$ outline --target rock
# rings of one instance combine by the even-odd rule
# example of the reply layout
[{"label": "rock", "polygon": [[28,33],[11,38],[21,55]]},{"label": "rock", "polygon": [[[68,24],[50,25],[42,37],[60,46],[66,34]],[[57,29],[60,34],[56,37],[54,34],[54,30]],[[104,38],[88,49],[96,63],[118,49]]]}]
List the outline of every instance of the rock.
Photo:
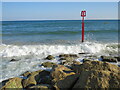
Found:
[{"label": "rock", "polygon": [[109,56],[102,56],[101,55],[102,61],[111,62],[117,62],[117,59],[113,57]]},{"label": "rock", "polygon": [[62,60],[60,64],[61,65],[65,65],[66,64],[66,60]]},{"label": "rock", "polygon": [[7,81],[3,87],[0,89],[3,90],[10,88],[23,88],[22,85],[21,80],[22,82],[22,79],[18,77],[13,77],[15,78],[11,78],[8,80]]},{"label": "rock", "polygon": [[18,61],[19,60],[13,59],[11,59],[10,62]]},{"label": "rock", "polygon": [[37,82],[37,84],[51,84],[51,80],[50,73],[49,71],[42,70],[44,71],[38,72],[40,73],[36,76],[35,77],[35,78]]},{"label": "rock", "polygon": [[32,75],[27,78],[28,79],[23,80],[23,82],[22,83],[24,88],[28,88],[28,87],[36,85],[37,83],[35,79],[35,75]]},{"label": "rock", "polygon": [[61,65],[67,65],[69,66],[74,63],[71,61],[62,60],[60,64]]},{"label": "rock", "polygon": [[57,65],[53,67],[51,73],[52,79],[53,77],[53,82],[57,82],[56,81],[64,79],[65,77],[71,75],[75,74],[72,70],[62,65]]},{"label": "rock", "polygon": [[70,66],[74,64],[80,65],[81,63],[78,61],[70,61],[62,60],[60,64],[61,65],[66,65]]},{"label": "rock", "polygon": [[69,57],[69,54],[62,54],[60,55],[58,56],[60,57]]},{"label": "rock", "polygon": [[41,64],[42,66],[47,67],[53,67],[53,65],[57,65],[55,63],[51,62],[45,62]]},{"label": "rock", "polygon": [[87,61],[90,61],[90,59],[83,59],[83,63]]},{"label": "rock", "polygon": [[80,54],[89,54],[87,53],[77,53]]},{"label": "rock", "polygon": [[51,82],[52,80],[50,76],[45,76],[41,78],[40,83],[41,84],[53,84]]},{"label": "rock", "polygon": [[[36,75],[35,78],[35,79],[38,85],[39,84],[50,84],[51,79],[50,76],[50,72],[48,71],[43,70],[39,70],[39,71],[32,72],[31,75]],[[37,73],[38,73],[38,74],[37,75]]]},{"label": "rock", "polygon": [[[50,72],[43,70],[38,70],[40,71],[31,72],[31,73],[27,79],[24,79],[22,83],[24,88],[27,88],[38,84],[41,83],[42,78],[44,78],[50,74]],[[44,81],[44,83],[45,83],[45,82]]]},{"label": "rock", "polygon": [[0,82],[0,90],[6,83],[7,81],[8,83],[9,79],[5,79],[7,80],[2,80],[4,81]]},{"label": "rock", "polygon": [[78,57],[77,54],[62,54],[58,56],[61,57],[75,57],[73,58],[77,57],[76,58]]},{"label": "rock", "polygon": [[83,64],[77,65],[71,68],[77,73],[81,73],[83,71],[96,70],[102,70],[114,72],[118,73],[119,71],[117,66],[109,63],[108,62],[96,61],[94,60],[95,61],[91,61],[93,60],[85,62]]},{"label": "rock", "polygon": [[78,57],[77,54],[69,54],[70,57],[76,57],[77,58]]},{"label": "rock", "polygon": [[76,82],[79,78],[79,74],[75,74],[73,75],[67,76],[65,79],[61,80],[60,80],[55,84],[56,90],[63,89],[67,90],[71,90],[72,88],[72,86],[73,88]]},{"label": "rock", "polygon": [[46,58],[46,59],[51,60],[55,59],[54,58],[52,55],[48,55]]},{"label": "rock", "polygon": [[34,71],[30,73],[30,76],[39,74],[45,70],[37,70],[39,71]]},{"label": "rock", "polygon": [[70,89],[82,88],[93,89],[93,90],[99,88],[112,88],[110,89],[115,88],[120,88],[120,81],[119,83],[120,78],[116,74],[110,75],[111,74],[110,72],[102,71],[85,71],[80,74],[78,74],[72,75],[67,77],[63,80],[58,81],[56,85],[58,88],[63,88],[61,89],[66,88],[69,90]]},{"label": "rock", "polygon": [[41,85],[37,85],[29,87],[29,89],[30,89],[39,90],[37,89],[42,90],[52,90],[52,87],[48,84],[39,84]]},{"label": "rock", "polygon": [[73,64],[80,65],[82,63],[78,61],[73,61]]},{"label": "rock", "polygon": [[74,59],[73,57],[65,57],[63,58],[64,57],[60,58],[61,62],[63,65],[66,64],[71,63],[71,65]]},{"label": "rock", "polygon": [[27,71],[22,74],[20,76],[28,77],[31,73],[32,72]]},{"label": "rock", "polygon": [[116,60],[119,61],[120,61],[120,57],[113,57],[118,59]]},{"label": "rock", "polygon": [[88,61],[86,62],[82,63],[84,64],[76,65],[76,67],[74,69],[76,73],[76,74],[68,76],[61,80],[60,80],[55,84],[57,89],[62,89],[66,88],[67,90],[79,88],[78,89],[80,88],[93,89],[93,90],[99,88],[106,88],[111,89],[116,88],[114,89],[120,88],[120,67],[117,66],[106,62],[96,61]]},{"label": "rock", "polygon": [[63,57],[65,58],[60,58],[60,60],[72,61],[76,59],[72,57]]},{"label": "rock", "polygon": [[63,54],[59,55],[60,59],[58,60],[61,60],[61,63],[59,64],[64,65],[70,65],[74,63],[72,62],[74,62],[76,58],[77,58],[79,57],[75,54]]}]

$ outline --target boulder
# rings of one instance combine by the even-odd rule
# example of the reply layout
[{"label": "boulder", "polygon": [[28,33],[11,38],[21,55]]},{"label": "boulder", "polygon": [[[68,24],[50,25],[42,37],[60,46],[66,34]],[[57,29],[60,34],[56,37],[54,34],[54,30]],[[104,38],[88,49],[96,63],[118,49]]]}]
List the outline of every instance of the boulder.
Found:
[{"label": "boulder", "polygon": [[[31,73],[27,79],[24,79],[22,83],[24,88],[27,88],[38,84],[43,82],[44,81],[41,82],[41,80],[49,75],[51,73],[49,71],[41,70],[33,72],[31,72]],[[44,83],[47,82],[46,80]]]},{"label": "boulder", "polygon": [[89,54],[84,52],[82,53],[77,53],[80,54]]},{"label": "boulder", "polygon": [[68,66],[74,63],[71,61],[62,60],[60,64],[61,65],[68,65]]},{"label": "boulder", "polygon": [[76,73],[76,74],[69,76],[65,77],[64,79],[60,80],[55,84],[57,89],[63,89],[65,88],[69,90],[70,89],[82,88],[93,89],[93,90],[99,88],[104,89],[102,88],[115,89],[120,88],[120,67],[117,66],[106,62],[96,61],[87,61],[82,64],[78,65],[75,66],[74,69]]},{"label": "boulder", "polygon": [[46,58],[46,59],[51,60],[53,60],[55,57],[51,55],[48,55]]},{"label": "boulder", "polygon": [[73,64],[76,58],[78,58],[77,54],[63,54],[59,55],[60,59],[58,59],[62,62],[59,64],[64,65],[69,65]]},{"label": "boulder", "polygon": [[50,62],[45,62],[41,64],[42,66],[47,67],[54,67],[52,66],[57,64],[56,63]]},{"label": "boulder", "polygon": [[39,74],[35,76],[35,80],[37,81],[37,84],[51,84],[51,80],[50,73],[49,71],[42,70],[44,71],[39,72]]},{"label": "boulder", "polygon": [[22,74],[20,76],[28,77],[31,73],[32,72],[27,71]]},{"label": "boulder", "polygon": [[83,71],[96,70],[102,70],[114,72],[118,73],[119,72],[119,68],[115,65],[111,64],[107,62],[97,61],[93,60],[95,61],[91,60],[86,62],[85,62],[82,64],[73,66],[72,69],[77,73],[81,73]]},{"label": "boulder", "polygon": [[74,86],[76,83],[76,82],[79,78],[79,74],[75,74],[73,75],[68,76],[65,78],[66,79],[60,80],[56,83],[54,87],[57,89],[55,90],[63,89],[67,90],[71,90]]},{"label": "boulder", "polygon": [[78,55],[76,54],[69,54],[70,57],[78,58]]},{"label": "boulder", "polygon": [[60,54],[59,57],[69,57],[69,54]]},{"label": "boulder", "polygon": [[18,61],[19,60],[13,59],[11,59],[10,62]]},{"label": "boulder", "polygon": [[80,74],[77,74],[69,76],[64,79],[57,82],[56,85],[57,88],[62,89],[66,88],[66,90],[68,90],[73,89],[73,90],[77,88],[80,89],[78,88],[82,88],[86,89],[84,88],[90,89],[94,89],[92,90],[99,88],[112,88],[110,89],[120,88],[120,78],[117,74],[113,73],[112,74],[111,76],[111,72],[105,71],[99,71],[95,70],[97,71],[85,71]]},{"label": "boulder", "polygon": [[117,59],[117,61],[120,61],[120,56],[116,57],[113,57]]},{"label": "boulder", "polygon": [[70,66],[74,64],[80,65],[81,63],[79,61],[75,61],[74,59],[74,61],[70,61],[62,60],[60,64],[62,65],[66,65]]},{"label": "boulder", "polygon": [[78,57],[77,54],[60,54],[59,57],[72,57],[77,58]]},{"label": "boulder", "polygon": [[109,56],[102,56],[101,55],[102,61],[111,62],[117,62],[117,59],[113,57]]},{"label": "boulder", "polygon": [[57,65],[53,67],[51,73],[51,77],[53,78],[53,82],[58,82],[56,81],[61,80],[70,75],[76,74],[72,71],[72,70],[62,65]]},{"label": "boulder", "polygon": [[29,89],[31,89],[34,90],[32,89],[37,90],[52,90],[52,87],[48,84],[40,84],[38,85],[37,85],[29,87]]},{"label": "boulder", "polygon": [[87,61],[90,61],[90,59],[83,59],[83,63]]},{"label": "boulder", "polygon": [[78,65],[80,65],[82,63],[78,61],[73,61],[73,64]]},{"label": "boulder", "polygon": [[76,58],[70,57],[63,57],[65,58],[60,58],[60,60],[65,60],[70,62],[74,60]]},{"label": "boulder", "polygon": [[85,71],[81,73],[78,80],[77,80],[75,85],[74,85],[73,89],[76,88],[88,88],[92,89],[103,88],[109,88],[110,87],[109,83],[110,77],[110,72],[108,71],[104,71],[92,70],[90,71]]},{"label": "boulder", "polygon": [[8,83],[9,79],[5,79],[7,80],[2,80],[4,81],[0,82],[0,90],[6,83],[7,81]]},{"label": "boulder", "polygon": [[[13,77],[15,78],[11,78],[7,80],[7,81],[1,89],[2,90],[4,90],[10,88],[18,89],[23,88],[21,81],[22,83],[22,79],[18,77]],[[3,80],[3,82],[4,82],[4,81]]]},{"label": "boulder", "polygon": [[52,80],[50,76],[46,76],[42,77],[39,83],[40,84],[53,84],[51,82]]},{"label": "boulder", "polygon": [[42,70],[36,70],[38,71],[34,71],[30,73],[30,76],[37,75],[37,74],[41,74],[41,72],[45,71],[46,72],[48,71]]},{"label": "boulder", "polygon": [[30,76],[30,77],[24,80],[23,80],[22,84],[23,82],[23,87],[25,88],[29,88],[28,87],[36,85],[37,83],[35,79],[35,76]]},{"label": "boulder", "polygon": [[75,59],[74,57],[62,57],[60,58],[61,62],[60,64],[63,65],[69,65],[74,64],[72,63],[76,60]]}]

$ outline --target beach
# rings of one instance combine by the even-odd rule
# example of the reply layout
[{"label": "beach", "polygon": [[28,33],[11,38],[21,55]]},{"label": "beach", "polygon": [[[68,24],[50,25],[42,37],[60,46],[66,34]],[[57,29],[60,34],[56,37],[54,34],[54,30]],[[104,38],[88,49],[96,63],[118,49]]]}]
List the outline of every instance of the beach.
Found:
[{"label": "beach", "polygon": [[[118,52],[119,48],[118,37],[118,20],[85,20],[85,42],[81,42],[81,20],[44,20],[42,21],[3,21],[2,26],[2,43],[0,46],[0,57],[2,58],[0,67],[2,68],[0,72],[2,76],[0,78],[0,82],[7,80],[9,82],[16,79],[21,83],[20,88],[31,88],[29,87],[35,88],[40,85],[43,88],[53,88],[51,89],[68,88],[72,89],[75,88],[100,88],[98,87],[105,88],[119,88],[120,82],[119,73],[120,67],[120,57]],[[95,78],[96,86],[92,85],[92,79],[86,79],[91,83],[82,83],[82,81],[78,82],[84,86],[81,86],[76,83],[73,86],[73,82],[76,82],[76,80],[84,78],[88,78],[92,73]],[[32,86],[28,79],[32,78],[37,75],[44,81],[34,80],[35,84],[33,81]],[[67,82],[67,80],[74,80],[70,82],[72,83],[66,86],[62,85],[63,82]],[[101,80],[96,80],[100,73],[103,75]],[[64,76],[56,79],[56,75],[61,75]],[[102,85],[102,80],[105,81],[108,82]],[[3,88],[6,88],[8,84],[6,83]],[[114,81],[115,83],[110,83],[110,80]],[[47,77],[50,77],[46,80],[43,80]],[[27,72],[27,76],[23,74]],[[42,75],[39,73],[43,71]],[[104,75],[107,77],[103,79]],[[60,70],[60,67],[64,69]],[[63,72],[64,70],[69,72]],[[28,77],[29,74],[32,77]],[[114,79],[108,77],[114,77]],[[83,77],[87,74],[88,76]],[[110,85],[114,84],[113,87]],[[43,77],[45,73],[45,77]],[[81,71],[77,70],[80,69]],[[75,66],[78,65],[78,67]],[[14,87],[17,88],[19,87]]]}]

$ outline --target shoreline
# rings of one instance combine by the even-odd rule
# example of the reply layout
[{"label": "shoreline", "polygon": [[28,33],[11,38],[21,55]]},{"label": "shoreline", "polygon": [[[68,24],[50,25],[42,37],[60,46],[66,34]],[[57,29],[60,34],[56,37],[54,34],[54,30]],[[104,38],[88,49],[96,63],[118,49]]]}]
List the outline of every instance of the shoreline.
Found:
[{"label": "shoreline", "polygon": [[[86,72],[87,69],[85,71],[83,69],[88,68],[88,69],[92,67],[94,72],[98,73],[99,71],[96,72],[98,66],[101,71],[102,74],[104,70],[103,67],[100,67],[99,66],[99,65],[108,64],[107,66],[103,66],[108,69],[108,68],[112,69],[112,67],[114,67],[112,71],[111,70],[105,71],[108,73],[110,72],[114,74],[113,72],[116,72],[116,70],[120,70],[120,66],[114,65],[109,63],[111,62],[118,63],[116,62],[120,61],[120,57],[102,56],[101,57],[101,61],[96,59],[95,60],[95,56],[90,56],[94,58],[94,60],[89,58],[83,59],[82,62],[76,61],[77,57],[78,58],[80,57],[76,54],[60,54],[62,55],[58,55],[60,63],[57,63],[51,62],[55,60],[55,57],[51,55],[48,55],[45,59],[44,57],[45,62],[41,63],[40,67],[41,66],[47,67],[49,68],[53,68],[49,71],[44,70],[32,71],[34,72],[27,71],[19,76],[20,77],[15,77],[10,79],[9,78],[7,82],[5,82],[6,80],[2,81],[4,84],[2,88],[9,88],[7,87],[15,88],[19,88],[18,86],[14,86],[15,83],[19,83],[20,86],[21,87],[26,89],[31,88],[49,88],[50,90],[54,88],[55,89],[70,87],[69,84],[65,86],[63,85],[61,86],[62,83],[66,82],[66,79],[74,80],[76,77],[80,77],[81,79],[81,75],[76,76],[78,72],[76,72],[80,69],[76,69],[79,68],[85,72]],[[37,83],[40,80],[36,81],[37,79],[34,78],[37,74],[39,79],[43,79],[41,82]],[[42,74],[45,74],[47,78],[49,76],[47,79],[49,81],[44,80],[44,79],[46,79],[44,76],[39,73],[41,72],[45,72]],[[33,81],[31,83],[30,78],[32,78],[32,80],[34,80],[34,85],[30,85],[28,84],[33,83]],[[80,86],[80,88],[83,88],[85,85],[86,87],[89,86],[86,82],[83,87]],[[115,79],[119,81],[118,86],[114,87],[115,88],[119,88],[120,84],[119,80],[117,79]],[[14,59],[13,59],[9,62],[18,62]],[[84,55],[87,53],[79,53],[79,55]],[[90,73],[92,73],[85,78],[90,77],[90,75],[95,73],[88,72]],[[59,76],[60,72],[61,72],[63,77]],[[116,76],[116,77],[120,79],[120,75]],[[102,87],[102,85],[101,88],[111,88],[109,87]],[[89,64],[91,65],[89,66],[88,64],[86,68],[86,63]],[[92,85],[91,88],[93,88],[96,86]],[[94,64],[93,66],[94,62],[96,67],[97,64],[97,66],[95,69]],[[101,84],[101,80],[98,85]],[[100,87],[100,86],[95,87],[98,88]],[[95,78],[99,78],[101,77],[97,77]],[[12,86],[12,82],[14,82],[13,84]],[[28,75],[29,75],[31,76],[28,77]],[[75,77],[72,79],[70,78]],[[79,83],[83,84],[82,82]],[[20,85],[20,83],[21,83],[23,84]],[[83,67],[83,68],[80,67],[84,66]],[[99,75],[97,74],[95,74],[95,75]],[[110,78],[108,77],[107,77],[108,79]],[[90,81],[91,83],[93,82],[91,81]],[[65,68],[65,73],[64,71]],[[13,80],[15,79],[16,81]],[[78,71],[80,72],[82,71]],[[26,76],[27,75],[27,78]],[[111,78],[111,75],[110,76]]]}]

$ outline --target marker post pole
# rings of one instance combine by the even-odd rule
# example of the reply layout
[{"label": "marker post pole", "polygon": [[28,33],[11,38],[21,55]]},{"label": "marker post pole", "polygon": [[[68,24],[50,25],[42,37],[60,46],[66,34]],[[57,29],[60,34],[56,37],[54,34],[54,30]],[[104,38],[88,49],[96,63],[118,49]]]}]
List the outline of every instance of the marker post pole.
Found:
[{"label": "marker post pole", "polygon": [[84,42],[84,18],[86,15],[86,11],[81,11],[82,23],[82,42]]}]

